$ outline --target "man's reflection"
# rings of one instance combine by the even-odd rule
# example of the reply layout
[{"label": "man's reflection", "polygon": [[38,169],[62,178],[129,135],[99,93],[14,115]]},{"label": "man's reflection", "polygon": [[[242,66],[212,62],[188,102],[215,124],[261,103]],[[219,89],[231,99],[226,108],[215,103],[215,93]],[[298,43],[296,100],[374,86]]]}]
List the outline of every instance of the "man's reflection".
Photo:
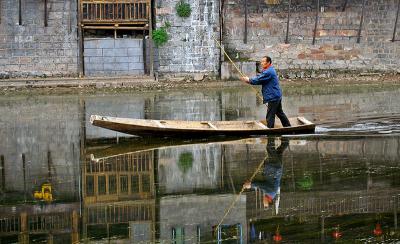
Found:
[{"label": "man's reflection", "polygon": [[275,137],[268,137],[267,150],[268,154],[268,158],[264,161],[263,180],[259,182],[251,182],[249,181],[245,182],[243,187],[246,189],[253,189],[262,193],[263,197],[263,202],[264,208],[268,208],[275,198],[277,194],[280,190],[280,184],[282,173],[282,156],[289,144],[288,138],[282,138],[280,145],[277,149],[275,146]]}]

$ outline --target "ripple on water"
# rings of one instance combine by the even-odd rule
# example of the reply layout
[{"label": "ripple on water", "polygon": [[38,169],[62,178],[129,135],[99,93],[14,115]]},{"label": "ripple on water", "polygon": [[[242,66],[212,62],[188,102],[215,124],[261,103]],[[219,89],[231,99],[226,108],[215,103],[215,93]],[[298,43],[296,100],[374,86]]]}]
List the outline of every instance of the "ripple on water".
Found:
[{"label": "ripple on water", "polygon": [[396,134],[400,132],[400,117],[395,117],[389,118],[385,117],[369,119],[367,118],[353,122],[349,122],[337,123],[331,126],[316,126],[316,133],[321,134],[325,133],[334,134],[360,134],[358,133],[367,134]]}]

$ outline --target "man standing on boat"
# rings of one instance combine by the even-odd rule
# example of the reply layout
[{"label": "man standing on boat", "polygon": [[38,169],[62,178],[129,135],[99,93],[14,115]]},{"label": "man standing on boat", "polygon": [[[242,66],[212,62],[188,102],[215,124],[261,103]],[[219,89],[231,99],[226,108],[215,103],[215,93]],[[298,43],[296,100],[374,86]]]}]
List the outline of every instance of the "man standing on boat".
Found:
[{"label": "man standing on boat", "polygon": [[263,97],[263,104],[267,103],[267,110],[266,119],[268,128],[274,128],[275,120],[275,115],[279,118],[283,126],[287,127],[291,126],[289,121],[282,108],[282,92],[279,83],[278,77],[274,68],[272,65],[272,59],[268,56],[266,56],[261,59],[261,67],[263,68],[262,72],[258,75],[254,77],[250,78],[246,76],[241,77],[240,79],[245,82],[252,85],[262,85],[262,89],[261,89]]}]

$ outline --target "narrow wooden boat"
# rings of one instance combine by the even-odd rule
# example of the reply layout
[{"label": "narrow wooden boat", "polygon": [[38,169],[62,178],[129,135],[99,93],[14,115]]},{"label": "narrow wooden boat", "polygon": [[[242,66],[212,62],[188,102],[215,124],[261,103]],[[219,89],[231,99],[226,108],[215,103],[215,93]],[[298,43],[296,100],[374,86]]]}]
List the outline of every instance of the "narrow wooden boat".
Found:
[{"label": "narrow wooden boat", "polygon": [[246,121],[186,121],[164,120],[137,119],[112,117],[96,115],[92,115],[89,120],[93,125],[104,128],[132,135],[143,135],[177,137],[204,137],[224,135],[227,136],[244,136],[257,135],[280,134],[297,134],[314,133],[315,129],[315,124],[302,117],[289,118],[292,127],[282,127],[278,118],[276,121],[274,128],[269,128],[265,125],[265,121],[252,120]]}]

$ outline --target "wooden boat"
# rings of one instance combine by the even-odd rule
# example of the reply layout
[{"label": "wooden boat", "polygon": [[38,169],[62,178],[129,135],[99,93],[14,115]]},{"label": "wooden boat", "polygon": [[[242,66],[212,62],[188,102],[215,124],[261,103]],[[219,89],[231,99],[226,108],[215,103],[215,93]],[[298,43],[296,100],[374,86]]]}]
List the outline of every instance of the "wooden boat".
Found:
[{"label": "wooden boat", "polygon": [[91,115],[90,120],[91,124],[100,127],[128,134],[141,136],[144,135],[158,136],[177,137],[205,137],[225,135],[226,136],[244,136],[257,135],[280,134],[299,134],[314,133],[315,129],[315,124],[302,117],[288,118],[292,126],[290,127],[282,127],[279,120],[276,120],[274,128],[269,128],[265,125],[265,121],[252,120],[246,121],[186,121],[164,120],[137,119],[112,117],[96,115]]}]

